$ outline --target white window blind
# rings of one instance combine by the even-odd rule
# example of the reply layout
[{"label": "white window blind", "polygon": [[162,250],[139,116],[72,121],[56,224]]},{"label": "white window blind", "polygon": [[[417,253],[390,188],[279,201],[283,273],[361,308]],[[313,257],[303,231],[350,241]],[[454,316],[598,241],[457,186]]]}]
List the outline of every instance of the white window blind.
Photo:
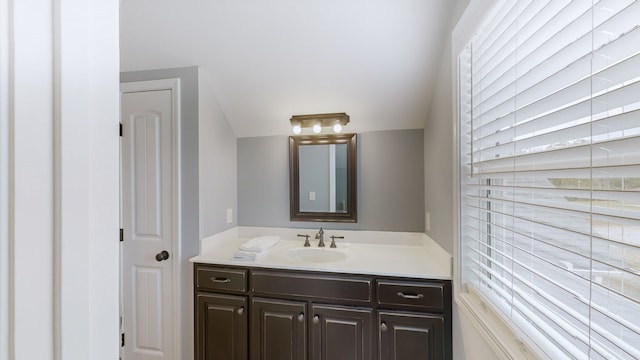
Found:
[{"label": "white window blind", "polygon": [[474,38],[459,56],[460,212],[460,259],[463,288],[480,294],[522,338],[534,343],[550,359],[640,359],[640,1],[624,0],[534,0],[502,1],[489,15]]}]

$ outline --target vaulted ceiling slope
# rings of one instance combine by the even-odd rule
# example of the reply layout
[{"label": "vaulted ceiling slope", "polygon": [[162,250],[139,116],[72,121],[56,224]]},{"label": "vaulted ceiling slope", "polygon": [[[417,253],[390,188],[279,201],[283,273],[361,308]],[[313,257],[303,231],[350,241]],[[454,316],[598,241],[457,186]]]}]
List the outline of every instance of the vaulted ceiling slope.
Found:
[{"label": "vaulted ceiling slope", "polygon": [[350,132],[423,128],[435,86],[444,42],[449,40],[449,19],[454,1],[447,0],[121,0],[121,71],[129,71],[199,65],[201,86],[209,86],[237,137],[265,136],[289,134],[288,118],[296,114],[347,112],[351,117]]}]

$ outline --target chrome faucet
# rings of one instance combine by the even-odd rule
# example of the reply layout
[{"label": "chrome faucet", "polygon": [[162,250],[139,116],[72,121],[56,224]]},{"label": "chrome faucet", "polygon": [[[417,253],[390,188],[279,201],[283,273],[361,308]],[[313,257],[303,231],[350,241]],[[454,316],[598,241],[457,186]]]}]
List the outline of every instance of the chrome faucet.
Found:
[{"label": "chrome faucet", "polygon": [[322,226],[316,235],[315,234],[315,239],[319,239],[318,247],[325,247],[324,238],[323,240],[324,234],[324,230],[323,232]]}]

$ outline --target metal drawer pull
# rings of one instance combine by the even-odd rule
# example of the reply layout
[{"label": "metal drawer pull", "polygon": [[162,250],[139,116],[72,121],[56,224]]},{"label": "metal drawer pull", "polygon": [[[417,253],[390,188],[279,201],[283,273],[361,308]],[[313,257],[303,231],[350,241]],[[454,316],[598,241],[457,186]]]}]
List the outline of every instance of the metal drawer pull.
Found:
[{"label": "metal drawer pull", "polygon": [[242,315],[243,314],[245,309],[244,307],[241,307],[236,310],[239,315]]},{"label": "metal drawer pull", "polygon": [[303,322],[304,320],[304,314],[302,313],[301,312],[298,316],[298,321]]},{"label": "metal drawer pull", "polygon": [[388,328],[386,323],[385,322],[381,322],[380,327],[381,332],[386,332]]},{"label": "metal drawer pull", "polygon": [[314,324],[318,324],[320,320],[318,315],[315,315],[313,318],[313,322]]},{"label": "metal drawer pull", "polygon": [[424,295],[422,294],[412,295],[414,294],[404,294],[403,292],[399,292],[398,291],[397,296],[407,299],[420,299],[424,298]]},{"label": "metal drawer pull", "polygon": [[223,278],[214,277],[210,278],[210,280],[215,283],[229,283],[231,280],[228,278]]}]

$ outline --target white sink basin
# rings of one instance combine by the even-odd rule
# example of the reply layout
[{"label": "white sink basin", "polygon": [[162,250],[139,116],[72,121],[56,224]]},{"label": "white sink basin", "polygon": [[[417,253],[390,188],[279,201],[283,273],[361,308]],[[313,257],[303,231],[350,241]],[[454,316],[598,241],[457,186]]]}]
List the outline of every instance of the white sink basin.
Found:
[{"label": "white sink basin", "polygon": [[307,263],[322,263],[335,262],[340,261],[346,259],[346,254],[335,249],[325,248],[308,248],[296,248],[288,250],[286,255],[290,259],[296,261]]}]

